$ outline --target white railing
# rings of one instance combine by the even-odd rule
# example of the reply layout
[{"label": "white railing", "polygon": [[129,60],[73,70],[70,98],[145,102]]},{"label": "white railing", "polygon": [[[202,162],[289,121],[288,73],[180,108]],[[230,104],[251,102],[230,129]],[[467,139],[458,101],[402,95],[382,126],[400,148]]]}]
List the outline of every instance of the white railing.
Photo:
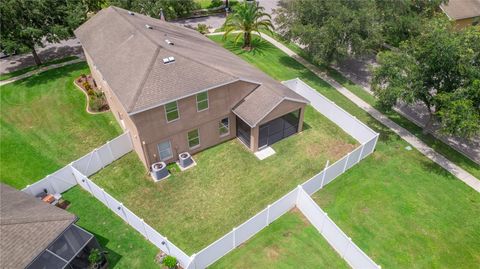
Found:
[{"label": "white railing", "polygon": [[377,133],[355,117],[347,112],[343,109],[308,85],[298,78],[282,82],[286,86],[311,101],[311,105],[318,111],[329,119],[358,141],[363,144],[367,142],[377,134]]},{"label": "white railing", "polygon": [[176,257],[180,264],[185,268],[190,262],[190,257],[184,252],[165,237],[159,233],[125,206],[97,185],[86,176],[79,171],[72,165],[70,168],[78,184],[84,189],[90,193],[107,207],[121,218],[133,228],[165,253],[172,256]]},{"label": "white railing", "polygon": [[320,172],[254,216],[196,254],[189,256],[118,201],[94,183],[88,177],[132,150],[133,148],[130,137],[127,132],[54,173],[35,183],[22,190],[35,196],[45,191],[49,193],[61,193],[78,184],[90,193],[151,242],[164,252],[177,258],[182,267],[190,269],[204,268],[210,265],[243,243],[294,207],[298,207],[341,256],[354,268],[380,268],[348,238],[309,196],[319,190],[359,162],[374,151],[379,135],[353,116],[342,109],[297,78],[293,80],[282,82],[288,87],[310,100],[313,107],[362,144],[332,165],[326,167]]},{"label": "white railing", "polygon": [[36,196],[46,191],[51,194],[62,193],[78,184],[72,174],[70,166],[72,166],[83,174],[89,176],[97,172],[107,165],[118,159],[133,149],[132,143],[128,131],[103,145],[68,165],[40,180],[31,185],[29,185],[21,190],[32,195]]},{"label": "white railing", "polygon": [[352,268],[371,269],[377,269],[381,267],[377,264],[356,245],[328,216],[309,195],[303,188],[299,188],[297,202],[296,206],[305,216],[335,250]]},{"label": "white railing", "polygon": [[291,190],[292,191],[273,203],[251,218],[231,231],[196,254],[192,255],[192,261],[187,269],[192,269],[205,268],[213,263],[240,245],[294,207],[296,202],[298,189]]}]

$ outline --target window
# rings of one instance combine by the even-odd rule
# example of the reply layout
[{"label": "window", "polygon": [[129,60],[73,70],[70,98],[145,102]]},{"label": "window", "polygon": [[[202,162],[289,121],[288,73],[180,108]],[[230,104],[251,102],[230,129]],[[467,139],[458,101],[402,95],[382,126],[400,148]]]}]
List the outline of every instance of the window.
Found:
[{"label": "window", "polygon": [[171,122],[177,120],[179,117],[178,106],[176,101],[175,101],[165,105],[165,110],[167,121],[167,122]]},{"label": "window", "polygon": [[158,150],[160,158],[162,161],[169,159],[173,157],[170,141],[166,141],[157,145]]},{"label": "window", "polygon": [[221,137],[229,134],[229,119],[228,117],[223,119],[219,122],[219,133]]},{"label": "window", "polygon": [[209,106],[208,101],[208,92],[204,92],[196,95],[197,107],[197,111],[199,112],[208,109]]},{"label": "window", "polygon": [[200,144],[199,133],[198,129],[194,129],[196,130],[189,131],[187,135],[189,147],[190,149],[198,147]]}]

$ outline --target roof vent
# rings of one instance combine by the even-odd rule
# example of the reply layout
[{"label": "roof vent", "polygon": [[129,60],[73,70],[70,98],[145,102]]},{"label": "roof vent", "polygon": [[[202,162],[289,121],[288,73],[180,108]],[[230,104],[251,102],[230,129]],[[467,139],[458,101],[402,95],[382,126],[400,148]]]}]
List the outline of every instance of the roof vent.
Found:
[{"label": "roof vent", "polygon": [[165,57],[167,58],[163,58],[163,63],[166,64],[175,62],[175,61],[174,57]]},{"label": "roof vent", "polygon": [[153,29],[153,27],[151,25],[145,24],[145,27],[148,29]]},{"label": "roof vent", "polygon": [[175,44],[171,41],[167,39],[166,38],[165,42],[170,45],[174,45]]},{"label": "roof vent", "polygon": [[133,16],[134,15],[136,14],[132,13],[134,12],[128,11],[128,14]]}]

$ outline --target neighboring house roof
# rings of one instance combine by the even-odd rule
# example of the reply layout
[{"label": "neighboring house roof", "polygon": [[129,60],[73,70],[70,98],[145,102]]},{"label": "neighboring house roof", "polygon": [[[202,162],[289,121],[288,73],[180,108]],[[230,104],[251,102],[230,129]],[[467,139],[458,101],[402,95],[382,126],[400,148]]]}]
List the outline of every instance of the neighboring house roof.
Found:
[{"label": "neighboring house roof", "polygon": [[[244,115],[248,124],[263,118],[265,113],[272,110],[271,100],[279,100],[287,97],[301,102],[308,103],[305,99],[230,52],[196,31],[139,14],[130,15],[129,11],[115,7],[110,7],[100,11],[75,31],[76,35],[100,72],[128,113],[133,114],[227,84],[242,80],[262,85],[253,92],[262,91],[261,95],[263,102],[260,108],[255,104],[249,105],[257,114]],[[168,64],[162,63],[165,57],[175,57],[175,62]],[[236,113],[241,113],[242,109],[240,105]],[[172,41],[174,45],[167,44],[166,40]],[[243,107],[247,106],[249,102],[244,101]],[[151,29],[145,26],[149,25]]]},{"label": "neighboring house roof", "polygon": [[1,236],[0,245],[0,268],[24,268],[41,253],[76,220],[76,216],[66,211],[46,203],[30,195],[0,183],[0,232]]},{"label": "neighboring house roof", "polygon": [[450,0],[445,4],[441,4],[440,6],[444,13],[448,16],[450,20],[459,20],[469,18],[480,17],[480,0]]}]

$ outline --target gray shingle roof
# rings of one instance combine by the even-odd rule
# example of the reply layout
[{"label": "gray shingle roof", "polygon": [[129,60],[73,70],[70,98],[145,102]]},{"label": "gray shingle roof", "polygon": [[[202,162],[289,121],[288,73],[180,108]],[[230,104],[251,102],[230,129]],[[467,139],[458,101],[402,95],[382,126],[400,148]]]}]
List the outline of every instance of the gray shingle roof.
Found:
[{"label": "gray shingle roof", "polygon": [[[287,96],[301,102],[308,102],[304,98],[289,89],[201,34],[194,30],[172,24],[139,14],[130,15],[128,11],[114,7],[110,7],[102,10],[75,31],[76,35],[100,72],[128,112],[135,113],[198,93],[205,90],[240,80],[248,81],[262,85],[255,91],[265,91],[259,95],[263,97],[250,107],[255,108],[256,114],[251,113],[243,115],[248,124],[264,117],[264,113],[273,109],[270,105],[272,99],[280,99]],[[175,62],[170,64],[163,64],[163,57],[175,57]],[[246,106],[251,103],[245,100],[236,113],[248,110]],[[175,45],[167,45],[166,39],[170,40]],[[145,27],[148,23],[152,29]]]},{"label": "gray shingle roof", "polygon": [[450,0],[446,3],[440,5],[445,14],[452,20],[457,20],[476,17],[480,17],[480,0]]},{"label": "gray shingle roof", "polygon": [[1,237],[0,244],[0,268],[24,268],[67,228],[76,220],[76,216],[66,211],[41,201],[30,195],[12,188],[4,184],[0,183],[0,233]]}]

